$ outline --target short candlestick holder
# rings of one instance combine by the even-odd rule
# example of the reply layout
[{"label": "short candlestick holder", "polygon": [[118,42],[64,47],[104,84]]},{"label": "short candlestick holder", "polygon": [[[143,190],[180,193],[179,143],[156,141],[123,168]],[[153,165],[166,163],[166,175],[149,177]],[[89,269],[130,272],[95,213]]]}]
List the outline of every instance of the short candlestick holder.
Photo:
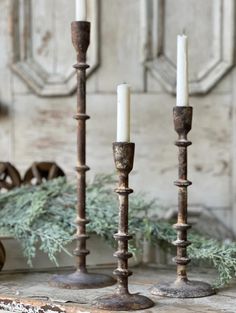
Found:
[{"label": "short candlestick holder", "polygon": [[119,198],[119,224],[118,233],[113,236],[118,242],[118,250],[114,255],[118,260],[118,267],[114,272],[114,274],[117,278],[117,287],[114,294],[99,298],[96,299],[94,304],[97,308],[112,311],[124,311],[145,309],[153,306],[155,304],[148,298],[138,294],[130,294],[128,287],[128,277],[132,275],[132,273],[128,268],[128,259],[132,257],[132,253],[128,252],[128,241],[133,238],[128,232],[128,212],[129,204],[128,200],[129,194],[133,192],[133,190],[129,188],[129,174],[133,168],[134,154],[135,147],[134,143],[120,142],[113,143],[113,150],[115,165],[118,172],[119,178],[118,188],[115,190]]},{"label": "short candlestick holder", "polygon": [[74,118],[78,121],[77,134],[77,145],[78,161],[76,169],[77,173],[77,196],[78,200],[77,207],[77,217],[76,222],[78,226],[76,235],[77,243],[77,248],[73,251],[76,258],[76,271],[69,275],[54,275],[51,282],[52,285],[63,288],[80,289],[99,288],[109,286],[114,284],[115,280],[111,277],[107,275],[88,273],[86,265],[86,257],[89,253],[89,251],[86,247],[86,241],[89,237],[86,233],[86,224],[90,223],[86,216],[86,172],[90,169],[86,164],[86,120],[90,118],[86,113],[86,69],[90,68],[86,63],[86,56],[90,41],[90,23],[85,21],[76,21],[71,23],[72,37],[72,41],[77,54],[77,64],[73,66],[77,71],[77,80],[78,84],[77,91],[77,113]]},{"label": "short candlestick holder", "polygon": [[179,137],[175,144],[179,149],[179,178],[174,184],[179,188],[178,195],[178,218],[177,223],[173,226],[177,232],[177,240],[173,243],[177,248],[177,257],[174,259],[177,265],[177,278],[175,282],[168,284],[157,285],[151,288],[151,293],[154,295],[181,298],[196,298],[209,296],[215,293],[211,286],[205,282],[197,281],[190,281],[187,276],[187,264],[189,264],[191,260],[187,257],[187,247],[192,243],[187,240],[187,230],[192,227],[187,223],[188,214],[187,209],[188,205],[187,196],[187,189],[192,183],[187,178],[187,147],[193,144],[186,138],[191,129],[192,125],[192,107],[186,106],[181,107],[174,107],[173,113],[175,130]]}]

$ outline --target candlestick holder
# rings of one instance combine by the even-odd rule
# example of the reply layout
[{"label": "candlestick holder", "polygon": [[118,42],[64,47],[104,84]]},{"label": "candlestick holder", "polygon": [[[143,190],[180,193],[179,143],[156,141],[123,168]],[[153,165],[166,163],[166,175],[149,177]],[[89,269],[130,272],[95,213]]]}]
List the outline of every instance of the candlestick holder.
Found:
[{"label": "candlestick holder", "polygon": [[151,307],[155,304],[151,300],[144,296],[137,294],[130,294],[128,287],[128,277],[132,275],[132,273],[128,268],[128,259],[132,257],[132,253],[128,252],[128,241],[133,238],[128,232],[128,212],[129,204],[128,200],[129,194],[133,192],[133,190],[129,188],[129,174],[133,168],[134,154],[135,147],[134,143],[120,142],[113,143],[113,150],[115,165],[118,172],[119,178],[118,188],[115,190],[119,198],[119,222],[118,233],[113,236],[118,242],[118,250],[114,255],[118,260],[118,267],[114,272],[114,274],[117,278],[117,287],[114,294],[99,298],[96,299],[94,304],[97,308],[112,311],[137,310]]},{"label": "candlestick holder", "polygon": [[76,258],[76,271],[69,275],[55,275],[52,279],[52,285],[63,288],[83,289],[92,288],[99,288],[109,286],[114,284],[115,280],[111,277],[107,275],[88,273],[86,265],[86,257],[89,253],[89,251],[86,247],[86,241],[89,237],[86,232],[86,224],[90,223],[86,216],[86,172],[90,169],[86,164],[86,120],[90,118],[86,113],[86,69],[90,68],[86,63],[86,56],[90,41],[90,23],[85,21],[76,21],[71,23],[72,37],[72,42],[77,54],[77,64],[73,66],[77,71],[77,80],[78,84],[77,93],[77,114],[73,117],[78,121],[77,134],[77,147],[78,161],[76,169],[77,173],[77,195],[78,199],[77,208],[77,215],[76,222],[78,226],[76,236],[77,242],[77,246],[73,253]]},{"label": "candlestick holder", "polygon": [[158,285],[153,287],[150,292],[154,295],[181,298],[195,298],[209,296],[214,294],[214,291],[210,285],[204,282],[198,281],[189,281],[187,275],[187,264],[189,264],[191,260],[187,257],[187,247],[192,243],[187,240],[187,231],[192,227],[187,223],[188,214],[187,209],[188,205],[187,198],[187,189],[192,183],[187,178],[187,147],[193,144],[186,138],[191,129],[192,125],[192,107],[185,106],[183,107],[174,107],[173,113],[175,130],[179,137],[175,144],[179,149],[179,154],[178,158],[179,162],[179,178],[174,184],[179,188],[178,195],[178,218],[177,223],[173,226],[177,232],[177,240],[173,243],[177,248],[177,255],[174,259],[177,265],[177,278],[174,283]]}]

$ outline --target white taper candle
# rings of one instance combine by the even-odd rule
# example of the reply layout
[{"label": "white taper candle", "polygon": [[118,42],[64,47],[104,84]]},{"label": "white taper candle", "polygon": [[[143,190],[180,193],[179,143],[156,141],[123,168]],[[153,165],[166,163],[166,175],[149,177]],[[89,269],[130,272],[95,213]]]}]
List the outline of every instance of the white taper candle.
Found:
[{"label": "white taper candle", "polygon": [[122,85],[118,85],[117,90],[117,142],[130,142],[130,86],[127,84],[120,84]]},{"label": "white taper candle", "polygon": [[186,35],[179,35],[177,38],[177,100],[176,105],[179,106],[188,106],[189,104],[189,100],[188,79],[188,39]]},{"label": "white taper candle", "polygon": [[88,0],[76,0],[76,21],[86,21],[87,19],[87,5],[86,1]]}]

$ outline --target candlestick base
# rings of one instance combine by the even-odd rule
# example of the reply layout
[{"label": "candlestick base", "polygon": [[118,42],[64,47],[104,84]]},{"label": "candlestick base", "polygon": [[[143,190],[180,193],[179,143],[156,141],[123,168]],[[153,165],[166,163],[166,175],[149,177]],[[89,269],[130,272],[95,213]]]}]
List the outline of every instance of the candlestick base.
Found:
[{"label": "candlestick base", "polygon": [[129,294],[114,294],[95,299],[94,303],[93,303],[96,308],[111,311],[129,311],[145,309],[149,308],[154,306],[154,305],[153,301],[146,297],[138,294],[131,294],[127,293]]},{"label": "candlestick base", "polygon": [[176,298],[198,298],[210,296],[215,294],[215,292],[211,285],[207,283],[199,281],[191,281],[177,280],[173,283],[169,283],[153,286],[151,289],[151,294],[155,295],[156,296],[160,296]]},{"label": "candlestick base", "polygon": [[68,275],[54,275],[50,281],[50,285],[61,288],[68,289],[90,289],[101,288],[113,285],[116,283],[116,280],[109,276],[108,275],[91,273],[85,273],[77,271],[73,273]]}]

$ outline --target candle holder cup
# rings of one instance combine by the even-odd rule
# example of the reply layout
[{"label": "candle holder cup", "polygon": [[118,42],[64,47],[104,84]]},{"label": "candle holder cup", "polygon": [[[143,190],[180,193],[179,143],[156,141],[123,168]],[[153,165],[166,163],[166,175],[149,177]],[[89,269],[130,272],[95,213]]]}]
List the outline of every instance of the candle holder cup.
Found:
[{"label": "candle holder cup", "polygon": [[88,273],[86,265],[86,258],[90,251],[86,247],[86,242],[89,237],[86,232],[86,225],[90,222],[86,217],[86,172],[90,169],[86,164],[86,120],[90,118],[86,113],[86,69],[90,68],[86,63],[86,56],[90,41],[90,23],[85,21],[76,21],[71,23],[72,37],[72,42],[75,48],[77,55],[77,64],[73,66],[77,71],[77,80],[78,84],[77,93],[77,113],[74,117],[78,122],[77,135],[78,164],[76,168],[77,174],[77,195],[78,199],[77,208],[77,216],[76,220],[77,226],[77,231],[76,236],[77,242],[77,246],[73,253],[76,258],[76,271],[69,275],[54,275],[51,281],[51,285],[63,288],[80,289],[99,288],[114,285],[115,281],[111,276],[100,274]]},{"label": "candle holder cup", "polygon": [[128,252],[128,241],[133,238],[128,232],[128,206],[129,208],[128,199],[129,195],[134,191],[129,188],[129,174],[133,168],[134,154],[135,147],[134,143],[122,142],[113,143],[113,150],[115,165],[118,172],[119,179],[118,188],[115,190],[119,198],[119,224],[118,233],[113,236],[118,242],[118,250],[114,255],[118,260],[118,267],[114,272],[114,274],[117,278],[117,287],[115,293],[96,299],[94,304],[97,308],[112,311],[127,311],[144,309],[152,307],[155,304],[148,298],[138,294],[130,294],[128,287],[128,277],[132,275],[132,273],[128,268],[128,259],[132,257],[132,253]]},{"label": "candle holder cup", "polygon": [[187,276],[187,264],[189,264],[191,260],[187,257],[187,247],[192,243],[187,240],[187,232],[191,227],[187,221],[188,215],[187,208],[188,204],[187,199],[187,189],[192,183],[187,178],[187,147],[193,144],[186,138],[191,129],[192,125],[192,107],[187,106],[181,107],[176,106],[173,111],[175,131],[176,131],[179,137],[175,144],[179,149],[179,178],[174,184],[179,188],[178,195],[178,218],[177,223],[173,226],[177,233],[177,240],[173,243],[177,248],[177,255],[174,260],[177,265],[177,278],[175,282],[167,284],[163,284],[152,287],[151,292],[154,295],[181,298],[193,298],[204,297],[212,295],[215,293],[212,287],[207,283],[199,281],[190,281]]}]

